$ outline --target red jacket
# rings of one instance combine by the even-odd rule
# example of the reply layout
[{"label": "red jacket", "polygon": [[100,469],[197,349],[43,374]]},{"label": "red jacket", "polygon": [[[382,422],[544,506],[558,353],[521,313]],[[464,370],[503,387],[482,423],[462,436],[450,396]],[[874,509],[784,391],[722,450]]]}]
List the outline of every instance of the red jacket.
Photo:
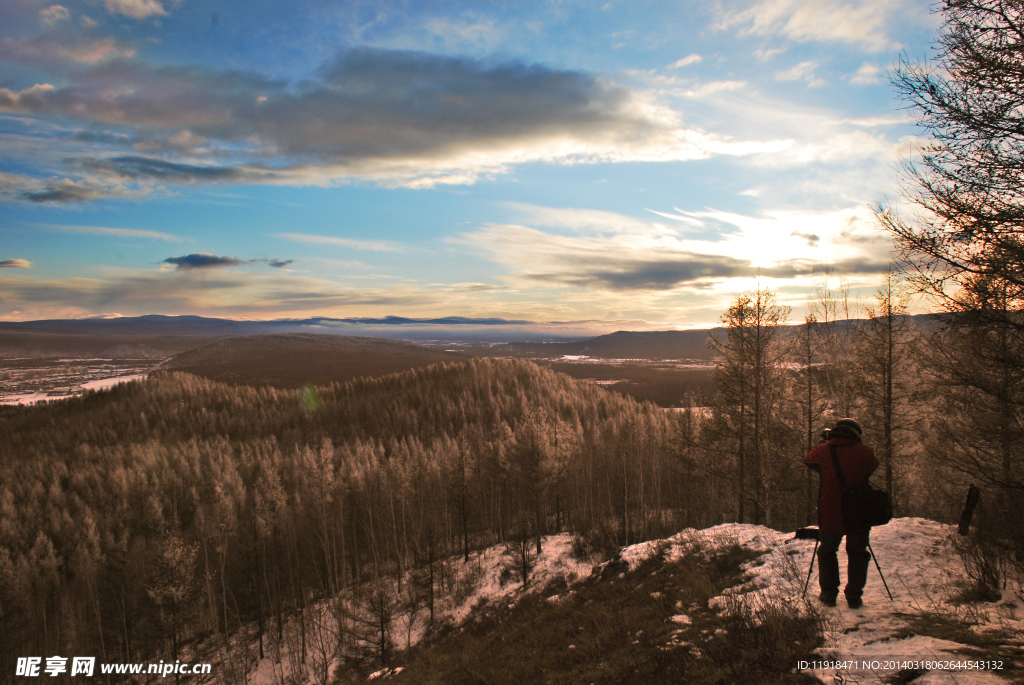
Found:
[{"label": "red jacket", "polygon": [[826,443],[820,444],[805,457],[805,464],[820,466],[822,477],[819,504],[819,528],[824,532],[839,534],[866,534],[868,529],[860,528],[851,528],[844,526],[842,514],[842,490],[837,477],[831,456],[829,445],[836,445],[838,458],[848,487],[863,487],[879,464],[872,448],[855,440],[847,438],[833,438]]}]

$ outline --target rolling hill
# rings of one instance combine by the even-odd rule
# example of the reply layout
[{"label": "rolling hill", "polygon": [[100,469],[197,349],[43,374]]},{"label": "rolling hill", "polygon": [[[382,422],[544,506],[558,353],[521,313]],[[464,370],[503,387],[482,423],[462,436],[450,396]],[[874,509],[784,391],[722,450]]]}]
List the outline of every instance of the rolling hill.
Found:
[{"label": "rolling hill", "polygon": [[469,359],[467,355],[400,341],[375,338],[303,333],[285,333],[228,337],[176,355],[161,364],[160,369],[184,372],[222,382],[249,385],[271,385],[284,388],[296,388],[307,384],[324,385],[334,382],[343,382],[361,377],[375,377],[444,362],[457,362]]},{"label": "rolling hill", "polygon": [[534,357],[580,356],[608,359],[642,359],[712,361],[716,356],[706,345],[709,333],[724,334],[724,329],[638,332],[634,331],[621,331],[580,341],[539,343],[523,342],[510,343],[508,347],[512,355],[525,358]]}]

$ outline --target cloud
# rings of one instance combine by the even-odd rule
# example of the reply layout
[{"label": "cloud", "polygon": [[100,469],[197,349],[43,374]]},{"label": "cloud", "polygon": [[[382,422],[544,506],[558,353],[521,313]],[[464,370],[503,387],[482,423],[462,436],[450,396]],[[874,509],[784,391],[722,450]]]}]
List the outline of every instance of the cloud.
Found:
[{"label": "cloud", "polygon": [[423,28],[432,35],[449,43],[476,46],[494,45],[502,35],[502,31],[496,25],[494,19],[483,19],[471,22],[455,20],[445,17],[434,17],[423,23]]},{"label": "cloud", "polygon": [[104,5],[108,12],[120,14],[137,19],[144,19],[154,16],[166,16],[168,13],[159,0],[104,0]]},{"label": "cloud", "polygon": [[749,263],[725,257],[705,255],[681,255],[671,260],[644,260],[630,259],[610,260],[599,267],[578,270],[574,273],[530,273],[529,278],[542,281],[552,281],[580,287],[620,290],[665,290],[700,280],[718,279],[753,275],[754,271]]},{"label": "cloud", "polygon": [[680,210],[676,209],[676,213],[669,213],[645,208],[645,210],[659,216],[673,220],[690,224],[699,227],[703,227],[704,223],[692,217],[685,214]]},{"label": "cloud", "polygon": [[804,61],[787,70],[781,71],[776,73],[776,78],[783,81],[804,80],[812,87],[820,87],[828,83],[814,74],[817,65],[814,61]]},{"label": "cloud", "polygon": [[681,289],[745,288],[727,283],[760,277],[790,281],[806,279],[824,263],[832,263],[841,273],[873,275],[890,263],[885,245],[872,243],[858,244],[853,239],[872,229],[867,210],[851,209],[826,213],[775,212],[761,216],[747,216],[713,210],[654,212],[698,228],[668,226],[620,216],[616,222],[608,212],[599,223],[589,218],[593,210],[549,209],[558,218],[545,222],[553,228],[578,225],[578,231],[568,235],[517,224],[488,225],[452,240],[508,268],[514,282],[551,284],[606,293],[639,291],[667,293]]},{"label": "cloud", "polygon": [[163,264],[173,265],[179,270],[201,269],[225,267],[239,266],[251,263],[232,257],[223,257],[205,253],[195,253],[186,255],[179,257],[173,257],[163,260]]},{"label": "cloud", "polygon": [[857,85],[872,85],[884,82],[882,67],[868,62],[864,62],[854,75],[850,78],[850,83]]},{"label": "cloud", "polygon": [[152,188],[143,182],[126,183],[118,179],[104,179],[93,176],[85,176],[79,179],[59,178],[40,179],[24,174],[12,174],[0,172],[0,199],[19,200],[41,204],[50,203],[70,203],[94,201],[106,198],[119,198],[128,199],[142,197],[152,192]]},{"label": "cloud", "polygon": [[171,234],[153,231],[125,228],[94,226],[55,224],[34,224],[40,228],[55,231],[69,233],[102,235],[124,238],[143,238],[161,240],[169,242],[182,242],[182,238]]},{"label": "cloud", "polygon": [[669,68],[680,68],[699,63],[703,60],[702,56],[696,53],[693,53],[668,65]]},{"label": "cloud", "polygon": [[11,174],[0,171],[0,196],[10,196],[12,191],[19,194],[29,187],[32,187],[36,180],[29,176],[18,174]]},{"label": "cloud", "polygon": [[[598,290],[669,290],[681,285],[753,274],[755,270],[748,261],[723,255],[701,254],[683,249],[672,239],[658,239],[655,235],[637,236],[633,233],[610,236],[561,236],[518,225],[492,225],[464,235],[456,241],[484,250],[491,258],[513,269],[525,280]],[[671,244],[677,249],[666,249]]]},{"label": "cloud", "polygon": [[793,231],[790,235],[801,238],[807,241],[808,245],[812,247],[816,247],[819,244],[821,237],[820,235],[812,233],[804,233],[797,231]]},{"label": "cloud", "polygon": [[21,194],[21,198],[38,204],[53,203],[68,203],[93,201],[108,198],[127,198],[138,197],[147,194],[148,190],[140,189],[134,190],[118,186],[103,184],[91,179],[77,181],[69,178],[46,180],[43,188],[38,190],[27,190]]},{"label": "cloud", "polygon": [[776,56],[787,51],[785,48],[763,48],[755,51],[754,54],[759,61],[768,62]]},{"label": "cloud", "polygon": [[650,231],[651,227],[650,223],[620,213],[583,208],[558,208],[518,202],[504,202],[503,206],[515,210],[524,221],[534,226],[542,226],[552,228],[568,229],[575,232],[591,232],[604,234],[630,232],[645,233]]},{"label": "cloud", "polygon": [[395,307],[407,312],[433,312],[439,304],[451,304],[452,294],[424,288],[398,285],[381,288],[356,288],[343,286],[329,280],[299,276],[284,270],[273,270],[271,274],[211,268],[189,270],[173,269],[154,273],[118,272],[109,277],[48,279],[8,278],[0,275],[0,300],[6,308],[40,312],[39,318],[56,315],[63,317],[87,315],[113,310],[125,315],[161,313],[176,314],[183,312],[216,316],[246,316],[261,315],[271,318],[281,317],[374,315],[383,307]]},{"label": "cloud", "polygon": [[23,268],[27,269],[32,267],[32,262],[24,259],[10,259],[6,260],[0,260],[0,268]]},{"label": "cloud", "polygon": [[48,32],[32,40],[22,41],[5,39],[0,47],[0,58],[34,66],[43,66],[58,73],[65,71],[64,66],[69,63],[74,66],[95,65],[117,59],[131,59],[135,54],[135,49],[109,37],[102,39],[83,42],[72,34],[65,32]]},{"label": "cloud", "polygon": [[293,233],[274,233],[270,236],[295,242],[316,245],[326,245],[361,250],[390,252],[402,250],[401,245],[385,241],[371,241],[330,236]]},{"label": "cloud", "polygon": [[742,141],[684,126],[678,113],[654,101],[651,96],[586,73],[515,62],[492,62],[406,51],[363,48],[343,51],[321,68],[314,79],[293,85],[251,73],[217,71],[199,67],[156,67],[119,58],[68,72],[65,85],[40,84],[17,92],[0,88],[0,111],[55,117],[134,129],[139,149],[198,154],[213,150],[232,157],[232,163],[202,164],[155,157],[73,158],[70,167],[122,180],[143,178],[174,183],[224,182],[243,183],[329,184],[358,178],[415,188],[443,184],[466,184],[507,171],[511,165],[537,161],[559,163],[690,160],[722,155],[745,155],[777,149],[788,141]]},{"label": "cloud", "polygon": [[54,90],[54,86],[48,83],[32,85],[16,93],[6,88],[0,88],[0,111],[7,111],[18,114],[27,113],[40,113],[45,106],[44,96]]},{"label": "cloud", "polygon": [[781,36],[799,42],[844,42],[872,52],[880,52],[903,47],[889,36],[889,30],[895,23],[894,15],[906,13],[908,9],[915,9],[913,0],[734,0],[718,3],[717,28],[724,29],[738,27],[740,35]]},{"label": "cloud", "polygon": [[747,87],[746,81],[730,80],[721,80],[708,82],[686,91],[682,94],[688,97],[695,98],[702,98],[726,91],[732,91],[741,90]]},{"label": "cloud", "polygon": [[172,147],[177,149],[182,152],[188,152],[195,153],[201,151],[201,146],[208,142],[207,138],[197,135],[187,129],[183,129],[168,139],[167,143]]},{"label": "cloud", "polygon": [[200,182],[223,181],[237,181],[257,174],[254,168],[215,166],[204,166],[171,162],[159,159],[137,156],[121,156],[112,158],[99,159],[95,158],[70,158],[64,161],[70,167],[116,179],[148,179],[185,184]]},{"label": "cloud", "polygon": [[255,259],[243,260],[233,257],[215,255],[207,253],[196,253],[164,259],[161,263],[176,267],[175,271],[204,270],[224,267],[247,266],[258,264],[266,264],[275,268],[282,268],[295,262],[291,259],[287,260],[271,259]]},{"label": "cloud", "polygon": [[70,15],[67,9],[60,5],[55,4],[40,10],[39,15],[44,24],[51,26],[59,22],[69,19]]}]

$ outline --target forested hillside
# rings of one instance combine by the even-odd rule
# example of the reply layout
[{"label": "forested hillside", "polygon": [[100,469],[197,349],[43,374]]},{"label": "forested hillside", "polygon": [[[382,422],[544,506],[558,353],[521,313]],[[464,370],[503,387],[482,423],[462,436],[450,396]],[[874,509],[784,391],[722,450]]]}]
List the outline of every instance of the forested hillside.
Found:
[{"label": "forested hillside", "polygon": [[[527,558],[544,533],[559,527],[576,531],[581,550],[645,539],[676,527],[664,511],[686,499],[690,524],[716,523],[722,514],[686,497],[670,449],[671,422],[665,412],[524,362],[474,360],[339,385],[295,391],[225,385],[183,374],[159,373],[147,380],[60,403],[0,410],[0,611],[0,648],[5,662],[26,654],[89,654],[127,661],[179,653],[180,644],[201,636],[228,635],[246,622],[267,631],[280,630],[282,620],[314,599],[410,569],[422,569],[430,579],[422,601],[431,600],[436,583],[444,583],[442,560],[484,544],[519,541]],[[685,487],[707,498],[716,485],[701,477]]]},{"label": "forested hillside", "polygon": [[184,372],[222,382],[255,385],[271,385],[281,388],[298,388],[308,384],[323,385],[334,382],[344,382],[361,377],[380,376],[445,362],[450,363],[467,360],[467,355],[407,342],[365,337],[301,333],[286,333],[231,337],[180,353],[162,363],[161,368]]}]

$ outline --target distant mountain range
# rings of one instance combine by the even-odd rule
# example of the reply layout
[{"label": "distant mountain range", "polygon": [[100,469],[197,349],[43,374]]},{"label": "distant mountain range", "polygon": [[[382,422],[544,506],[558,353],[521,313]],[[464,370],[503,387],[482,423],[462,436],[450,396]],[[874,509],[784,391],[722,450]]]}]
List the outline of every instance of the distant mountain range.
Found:
[{"label": "distant mountain range", "polygon": [[[602,359],[664,359],[709,361],[715,357],[706,345],[709,334],[724,335],[724,329],[668,331],[621,331],[596,337],[574,324],[543,323],[495,318],[444,317],[425,319],[399,317],[367,318],[321,318],[244,321],[193,316],[150,315],[137,317],[71,319],[0,323],[0,358],[27,357],[106,358],[123,359],[164,358],[230,337],[300,333],[394,339],[454,346],[471,354],[494,356],[540,357],[581,356]],[[936,317],[921,315],[913,317],[918,325],[933,326]]]},{"label": "distant mountain range", "polygon": [[260,321],[244,321],[186,315],[182,316],[147,315],[136,317],[65,319],[18,322],[0,322],[0,358],[24,357],[113,358],[164,358],[230,336],[294,333],[313,333],[438,342],[454,341],[481,342],[568,340],[590,336],[576,328],[541,330],[533,322],[495,318],[444,317],[424,319],[397,317],[340,319],[327,317]]},{"label": "distant mountain range", "polygon": [[233,320],[187,315],[176,316],[160,315],[145,315],[136,317],[57,319],[17,322],[0,322],[0,331],[11,330],[31,330],[102,334],[110,333],[139,335],[171,332],[180,335],[229,333],[233,335],[284,332],[307,332],[312,328],[350,325],[361,326],[509,326],[534,325],[531,321],[494,318],[471,318],[454,316],[424,319],[390,316],[379,318],[337,318],[321,317],[301,319],[284,319],[257,321]]}]

